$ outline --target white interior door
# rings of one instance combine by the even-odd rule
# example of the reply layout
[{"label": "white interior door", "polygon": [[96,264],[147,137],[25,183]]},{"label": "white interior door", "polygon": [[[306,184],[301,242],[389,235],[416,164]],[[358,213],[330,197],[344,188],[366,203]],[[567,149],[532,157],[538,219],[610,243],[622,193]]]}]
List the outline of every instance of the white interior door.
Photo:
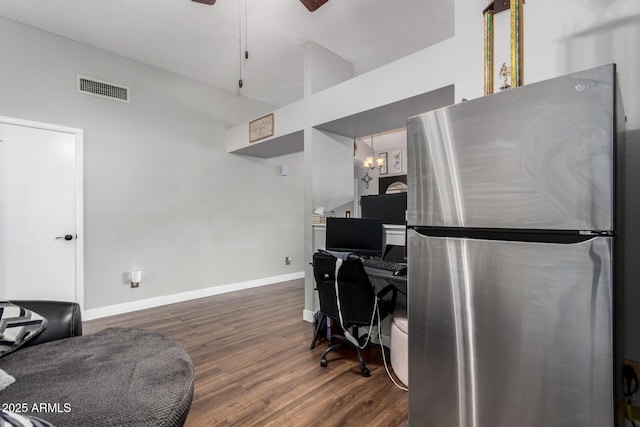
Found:
[{"label": "white interior door", "polygon": [[13,120],[0,120],[0,299],[46,299],[82,302],[82,241],[78,239],[81,227],[81,187],[82,131]]}]

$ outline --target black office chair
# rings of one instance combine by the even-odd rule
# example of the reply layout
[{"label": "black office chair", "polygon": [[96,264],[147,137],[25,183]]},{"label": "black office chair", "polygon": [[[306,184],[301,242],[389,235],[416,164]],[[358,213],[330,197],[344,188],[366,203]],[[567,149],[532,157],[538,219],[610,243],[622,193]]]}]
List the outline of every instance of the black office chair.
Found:
[{"label": "black office chair", "polygon": [[[338,273],[338,289],[343,331],[351,329],[351,335],[357,338],[358,342],[362,345],[362,337],[358,338],[358,327],[369,326],[373,317],[374,322],[379,322],[393,311],[397,295],[397,289],[392,285],[388,285],[376,294],[360,258],[350,254],[343,262]],[[327,317],[332,318],[340,326],[340,316],[336,294],[335,274],[336,264],[336,257],[320,251],[313,254],[313,270],[319,297],[320,309],[311,349],[314,346],[324,322]],[[331,334],[329,346],[322,355],[320,363],[324,368],[328,364],[326,357],[329,352],[337,349],[353,347],[357,352],[361,374],[365,377],[370,376],[370,372],[366,367],[359,347],[352,342],[344,334]],[[374,315],[376,300],[379,308],[380,318]],[[333,345],[334,338],[342,342]]]}]

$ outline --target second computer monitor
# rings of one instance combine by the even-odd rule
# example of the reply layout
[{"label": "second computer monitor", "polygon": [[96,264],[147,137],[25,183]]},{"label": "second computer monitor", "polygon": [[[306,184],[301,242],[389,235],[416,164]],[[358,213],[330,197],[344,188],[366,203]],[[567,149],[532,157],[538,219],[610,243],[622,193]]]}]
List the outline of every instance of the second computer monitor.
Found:
[{"label": "second computer monitor", "polygon": [[328,217],[326,225],[326,249],[343,252],[351,252],[357,255],[364,256],[374,256],[378,257],[382,256],[383,242],[383,220],[379,219],[363,218],[342,218]]}]

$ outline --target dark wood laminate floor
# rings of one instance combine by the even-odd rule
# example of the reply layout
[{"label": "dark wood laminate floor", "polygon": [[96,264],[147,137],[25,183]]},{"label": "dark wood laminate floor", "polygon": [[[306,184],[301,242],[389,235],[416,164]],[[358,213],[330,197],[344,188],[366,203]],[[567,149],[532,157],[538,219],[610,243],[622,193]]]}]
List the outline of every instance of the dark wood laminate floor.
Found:
[{"label": "dark wood laminate floor", "polygon": [[396,388],[387,377],[379,349],[365,351],[365,359],[372,375],[368,378],[361,377],[354,351],[331,354],[327,369],[319,366],[319,359],[326,346],[325,340],[310,351],[309,346],[312,334],[312,325],[302,320],[304,301],[303,280],[289,282],[195,300],[92,321],[84,323],[84,335],[114,326],[145,328],[162,332],[181,342],[193,359],[195,374],[195,395],[186,426],[407,426],[408,394]]}]

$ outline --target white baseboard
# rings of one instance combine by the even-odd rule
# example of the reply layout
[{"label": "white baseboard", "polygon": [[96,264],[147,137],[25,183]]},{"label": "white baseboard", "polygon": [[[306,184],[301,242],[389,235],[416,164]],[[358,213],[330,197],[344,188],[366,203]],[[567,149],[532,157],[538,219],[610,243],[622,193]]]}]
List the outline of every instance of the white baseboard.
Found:
[{"label": "white baseboard", "polygon": [[314,319],[314,312],[309,310],[305,310],[307,309],[303,310],[303,320],[308,322],[313,323]]},{"label": "white baseboard", "polygon": [[86,321],[131,312],[200,298],[232,292],[252,288],[280,283],[286,281],[300,279],[304,278],[304,271],[283,275],[212,287],[152,298],[86,310],[82,311],[82,319]]}]

